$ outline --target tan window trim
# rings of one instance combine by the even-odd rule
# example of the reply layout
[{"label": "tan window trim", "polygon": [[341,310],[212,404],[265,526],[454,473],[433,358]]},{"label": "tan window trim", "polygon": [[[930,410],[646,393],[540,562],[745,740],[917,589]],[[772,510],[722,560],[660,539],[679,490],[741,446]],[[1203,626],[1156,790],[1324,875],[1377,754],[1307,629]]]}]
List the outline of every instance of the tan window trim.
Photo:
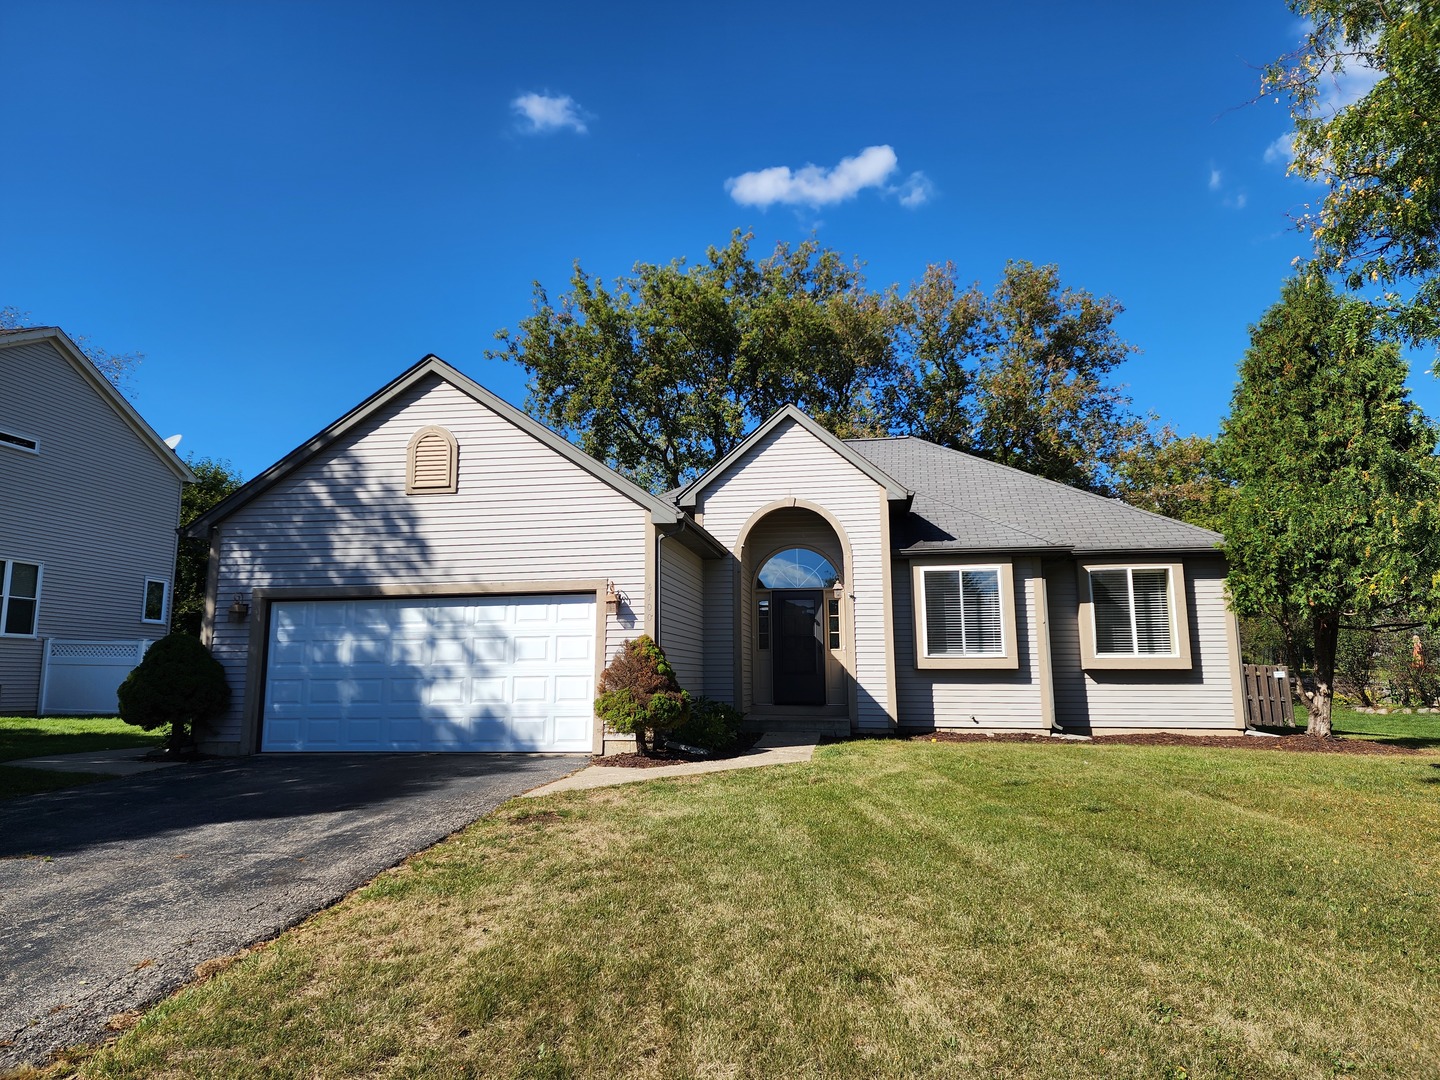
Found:
[{"label": "tan window trim", "polygon": [[[1077,563],[1079,610],[1078,614],[1082,667],[1087,670],[1189,670],[1192,666],[1188,613],[1183,562],[1134,560],[1115,562]],[[1175,651],[1170,654],[1097,654],[1095,644],[1094,606],[1092,600],[1090,575],[1093,570],[1164,569],[1169,572],[1169,594]]]},{"label": "tan window trim", "polygon": [[[443,427],[431,425],[422,428],[413,435],[407,447],[406,468],[406,494],[411,495],[434,494],[455,494],[458,489],[458,444],[453,434]],[[417,483],[417,452],[422,443],[433,443],[437,438],[443,442],[446,449],[445,473],[441,481],[433,481],[422,484]]]},{"label": "tan window trim", "polygon": [[[1015,596],[1012,559],[1007,558],[959,561],[951,558],[912,559],[912,618],[914,629],[915,667],[922,669],[1015,670],[1019,668],[1017,639]],[[993,569],[998,571],[1002,636],[1002,650],[1001,654],[967,657],[928,657],[925,627],[923,573],[928,570],[972,570]]]}]

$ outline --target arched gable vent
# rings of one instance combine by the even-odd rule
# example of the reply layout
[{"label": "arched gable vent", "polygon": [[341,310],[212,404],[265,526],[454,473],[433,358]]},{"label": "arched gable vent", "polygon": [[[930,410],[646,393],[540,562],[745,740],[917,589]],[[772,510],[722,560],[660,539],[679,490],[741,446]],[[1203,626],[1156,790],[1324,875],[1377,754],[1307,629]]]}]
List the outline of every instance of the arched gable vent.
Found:
[{"label": "arched gable vent", "polygon": [[430,494],[453,493],[457,491],[457,469],[458,447],[454,436],[446,429],[436,426],[428,426],[416,432],[410,441],[407,453],[407,494]]}]

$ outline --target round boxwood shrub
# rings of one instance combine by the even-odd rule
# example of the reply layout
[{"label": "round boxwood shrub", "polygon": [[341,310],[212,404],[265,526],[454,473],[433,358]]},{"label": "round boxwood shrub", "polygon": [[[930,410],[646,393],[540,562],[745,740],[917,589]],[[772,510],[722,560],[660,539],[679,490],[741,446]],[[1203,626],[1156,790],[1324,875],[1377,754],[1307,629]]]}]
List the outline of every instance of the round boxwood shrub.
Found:
[{"label": "round boxwood shrub", "polygon": [[197,638],[177,632],[156,641],[117,690],[121,720],[147,730],[169,726],[170,732],[166,740],[167,749],[177,750],[192,743],[195,730],[223,712],[229,705],[230,691],[223,668]]},{"label": "round boxwood shrub", "polygon": [[678,684],[673,669],[659,646],[648,635],[628,640],[601,675],[595,707],[596,715],[617,733],[635,735],[637,751],[648,756],[653,750],[653,733],[657,730],[670,730],[684,725],[689,715],[689,696]]}]

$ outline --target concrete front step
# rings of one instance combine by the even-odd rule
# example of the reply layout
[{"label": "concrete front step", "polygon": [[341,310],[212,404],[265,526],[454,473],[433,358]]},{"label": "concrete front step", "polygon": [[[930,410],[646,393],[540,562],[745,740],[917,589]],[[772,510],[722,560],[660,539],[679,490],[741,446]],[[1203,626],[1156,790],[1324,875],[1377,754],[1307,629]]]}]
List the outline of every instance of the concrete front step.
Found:
[{"label": "concrete front step", "polygon": [[745,730],[772,733],[810,733],[831,737],[845,737],[851,733],[849,718],[816,718],[747,716],[743,726]]}]

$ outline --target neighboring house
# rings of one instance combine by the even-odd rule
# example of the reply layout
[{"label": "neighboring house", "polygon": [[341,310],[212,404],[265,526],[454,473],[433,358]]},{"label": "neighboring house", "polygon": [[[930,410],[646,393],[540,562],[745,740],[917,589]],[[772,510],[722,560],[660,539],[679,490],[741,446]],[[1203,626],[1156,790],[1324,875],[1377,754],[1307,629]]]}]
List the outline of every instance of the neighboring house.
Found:
[{"label": "neighboring house", "polygon": [[60,329],[44,327],[0,332],[0,608],[0,715],[51,713],[115,713],[115,689],[152,641],[168,629],[182,486],[195,480],[190,470]]},{"label": "neighboring house", "polygon": [[250,482],[191,526],[190,535],[210,537],[212,557],[204,634],[235,690],[232,709],[207,741],[213,752],[368,750],[589,752],[623,744],[602,731],[591,710],[597,674],[626,638],[649,632],[663,645],[684,687],[737,705],[763,726],[863,732],[940,728],[985,731],[1243,730],[1238,647],[1215,534],[912,438],[839,441],[795,408],[782,409],[695,483],[661,498],[647,493],[434,357],[428,358]]}]

